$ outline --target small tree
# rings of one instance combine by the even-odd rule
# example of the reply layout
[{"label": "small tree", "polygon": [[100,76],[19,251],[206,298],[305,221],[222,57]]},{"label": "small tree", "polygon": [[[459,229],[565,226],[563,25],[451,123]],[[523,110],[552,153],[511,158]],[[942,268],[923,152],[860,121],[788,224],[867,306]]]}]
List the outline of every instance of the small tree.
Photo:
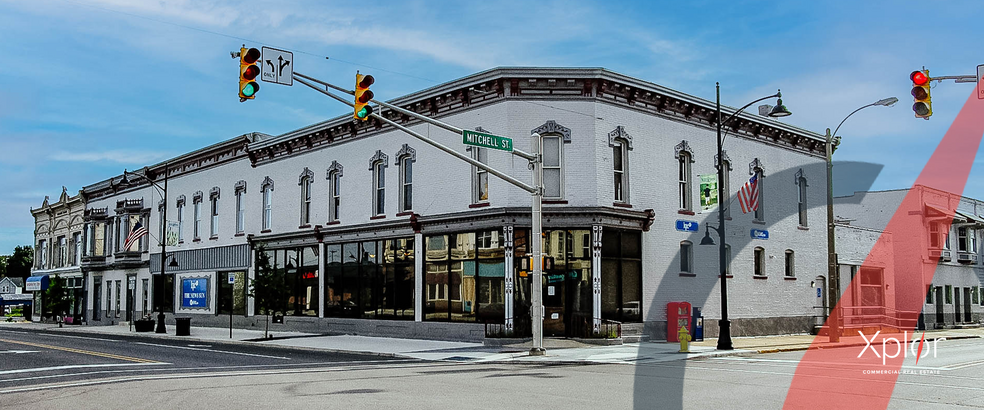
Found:
[{"label": "small tree", "polygon": [[48,288],[45,292],[46,309],[56,318],[66,314],[70,306],[70,301],[67,289],[65,285],[65,280],[58,275],[50,276],[50,283]]},{"label": "small tree", "polygon": [[269,337],[269,319],[271,312],[285,312],[289,297],[289,289],[283,272],[278,272],[271,266],[269,257],[261,245],[256,251],[255,278],[250,282],[249,291],[249,296],[254,298],[257,307],[266,314],[265,338]]}]

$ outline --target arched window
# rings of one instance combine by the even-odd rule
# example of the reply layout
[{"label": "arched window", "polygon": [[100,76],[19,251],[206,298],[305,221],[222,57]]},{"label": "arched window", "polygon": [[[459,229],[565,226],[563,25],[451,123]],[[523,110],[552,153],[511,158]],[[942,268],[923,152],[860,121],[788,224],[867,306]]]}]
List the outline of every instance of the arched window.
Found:
[{"label": "arched window", "polygon": [[328,170],[327,178],[329,182],[329,197],[328,222],[334,222],[339,221],[340,209],[340,179],[343,172],[343,168],[337,161],[333,161]]},{"label": "arched window", "polygon": [[693,247],[692,242],[688,241],[682,241],[680,244],[680,269],[681,273],[693,273]]},{"label": "arched window", "polygon": [[300,226],[310,225],[312,192],[313,172],[309,169],[305,167],[303,172],[299,175],[300,197]]},{"label": "arched window", "polygon": [[372,178],[372,192],[373,216],[385,215],[385,169],[387,166],[388,157],[380,151],[378,149],[376,153],[370,160],[370,169],[373,173]]},{"label": "arched window", "polygon": [[412,210],[413,199],[412,188],[413,176],[412,178],[413,163],[415,160],[415,150],[407,144],[403,144],[401,150],[396,154],[397,164],[400,168],[399,179],[400,186],[399,195],[399,212],[405,212]]},{"label": "arched window", "polygon": [[272,224],[272,192],[274,189],[274,182],[268,177],[266,177],[261,185],[262,201],[262,230],[267,231],[271,230]]},{"label": "arched window", "polygon": [[763,247],[756,247],[754,250],[754,276],[766,276],[765,261],[766,256],[765,251]]},{"label": "arched window", "polygon": [[793,250],[787,249],[785,252],[785,277],[795,277],[795,258]]},{"label": "arched window", "polygon": [[799,225],[803,227],[808,227],[807,212],[807,190],[808,184],[802,170],[799,170],[796,175],[796,184],[798,187],[798,207]]},{"label": "arched window", "polygon": [[632,149],[631,141],[632,137],[626,132],[622,126],[617,126],[616,129],[608,134],[609,140],[609,145],[613,151],[613,182],[614,202],[629,204],[629,174],[628,151]]}]

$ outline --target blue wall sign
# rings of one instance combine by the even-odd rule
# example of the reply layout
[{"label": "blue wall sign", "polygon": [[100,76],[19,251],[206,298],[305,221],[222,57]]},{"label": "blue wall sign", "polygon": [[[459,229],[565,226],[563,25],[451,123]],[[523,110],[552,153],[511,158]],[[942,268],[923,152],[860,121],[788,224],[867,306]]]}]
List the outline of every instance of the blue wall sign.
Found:
[{"label": "blue wall sign", "polygon": [[769,239],[769,232],[766,230],[752,229],[750,233],[752,239],[756,239],[765,240]]},{"label": "blue wall sign", "polygon": [[699,230],[699,223],[695,221],[677,220],[676,223],[676,228],[678,231],[691,232],[695,232]]},{"label": "blue wall sign", "polygon": [[203,309],[208,309],[208,288],[209,282],[208,278],[184,278],[182,281],[182,291],[181,304],[182,308]]},{"label": "blue wall sign", "polygon": [[822,288],[819,288],[819,286],[816,290],[816,297],[818,298],[822,297]]}]

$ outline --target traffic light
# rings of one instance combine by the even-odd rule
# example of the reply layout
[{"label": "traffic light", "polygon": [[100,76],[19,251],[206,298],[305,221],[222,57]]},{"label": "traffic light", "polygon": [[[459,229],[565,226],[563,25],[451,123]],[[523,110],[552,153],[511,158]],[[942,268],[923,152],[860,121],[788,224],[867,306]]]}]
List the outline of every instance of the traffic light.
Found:
[{"label": "traffic light", "polygon": [[909,75],[912,82],[912,89],[911,93],[914,99],[914,103],[912,107],[916,117],[927,119],[932,115],[932,108],[930,92],[930,82],[929,71],[925,69],[914,71]]},{"label": "traffic light", "polygon": [[259,86],[255,79],[260,73],[260,67],[256,64],[262,55],[259,50],[255,48],[251,48],[247,49],[243,46],[240,53],[240,63],[241,61],[239,84],[239,96],[241,102],[255,98],[255,93],[259,90]]},{"label": "traffic light", "polygon": [[372,113],[372,108],[368,104],[373,98],[373,92],[368,89],[374,82],[373,76],[369,75],[362,75],[357,73],[356,78],[354,113],[354,118],[365,122]]}]

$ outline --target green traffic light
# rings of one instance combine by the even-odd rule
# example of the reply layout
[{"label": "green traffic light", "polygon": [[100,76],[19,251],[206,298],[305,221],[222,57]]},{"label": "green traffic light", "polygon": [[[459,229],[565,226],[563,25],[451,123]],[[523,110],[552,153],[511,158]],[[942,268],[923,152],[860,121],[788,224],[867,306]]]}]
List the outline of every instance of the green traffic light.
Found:
[{"label": "green traffic light", "polygon": [[242,90],[242,94],[247,97],[251,97],[252,96],[257,92],[259,88],[257,83],[253,82],[250,82],[245,85]]},{"label": "green traffic light", "polygon": [[371,107],[370,109],[367,105],[366,107],[361,108],[357,113],[358,118],[363,119],[368,117],[371,112]]}]

